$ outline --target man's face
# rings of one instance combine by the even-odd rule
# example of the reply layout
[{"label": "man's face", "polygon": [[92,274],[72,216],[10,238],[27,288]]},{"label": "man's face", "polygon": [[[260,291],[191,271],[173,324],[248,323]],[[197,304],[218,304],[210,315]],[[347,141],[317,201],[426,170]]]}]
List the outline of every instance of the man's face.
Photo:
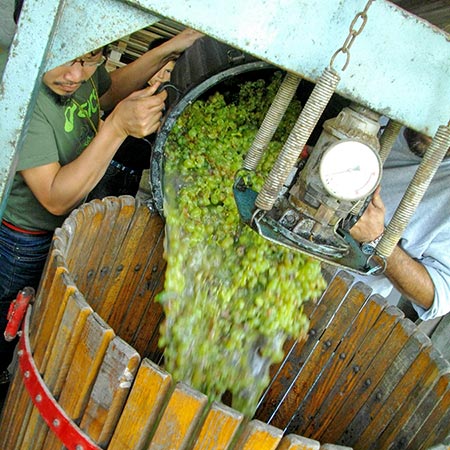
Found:
[{"label": "man's face", "polygon": [[149,84],[151,86],[157,82],[158,82],[162,83],[170,81],[171,75],[175,65],[176,61],[170,61],[164,65],[148,82],[148,86]]},{"label": "man's face", "polygon": [[75,93],[78,88],[94,74],[97,68],[104,60],[101,49],[89,53],[65,64],[50,70],[44,74],[43,81],[46,86],[57,95],[64,97],[69,97]]}]

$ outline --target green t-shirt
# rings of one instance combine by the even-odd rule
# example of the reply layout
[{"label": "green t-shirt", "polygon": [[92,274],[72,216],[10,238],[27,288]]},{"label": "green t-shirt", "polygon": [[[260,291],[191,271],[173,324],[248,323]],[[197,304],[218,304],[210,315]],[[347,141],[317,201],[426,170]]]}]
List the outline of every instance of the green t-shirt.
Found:
[{"label": "green t-shirt", "polygon": [[7,221],[19,227],[29,230],[38,230],[53,231],[56,227],[61,226],[67,216],[56,216],[47,211],[39,202],[24,181],[19,171],[55,162],[59,162],[63,166],[77,158],[91,141],[95,134],[93,127],[98,128],[100,109],[98,98],[110,87],[110,78],[102,65],[95,73],[91,79],[81,85],[72,98],[61,104],[55,97],[44,85],[40,89],[24,142],[22,149],[19,154],[19,159],[11,190],[3,217]]}]

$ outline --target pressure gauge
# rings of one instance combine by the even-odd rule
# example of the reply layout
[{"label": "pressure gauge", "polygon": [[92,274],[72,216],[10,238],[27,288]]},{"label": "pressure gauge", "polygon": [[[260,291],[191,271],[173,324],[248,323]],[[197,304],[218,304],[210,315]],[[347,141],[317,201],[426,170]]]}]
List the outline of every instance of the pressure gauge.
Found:
[{"label": "pressure gauge", "polygon": [[356,141],[340,141],[326,150],[321,159],[319,171],[321,180],[323,185],[329,194],[341,200],[354,201],[364,198],[374,191],[380,180],[381,176],[381,162],[377,152],[364,143]]}]

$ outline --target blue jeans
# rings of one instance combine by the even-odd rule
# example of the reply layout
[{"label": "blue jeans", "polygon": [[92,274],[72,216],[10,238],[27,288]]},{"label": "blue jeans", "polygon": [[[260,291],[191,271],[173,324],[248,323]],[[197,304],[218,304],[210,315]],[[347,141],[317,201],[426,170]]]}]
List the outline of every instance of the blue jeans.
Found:
[{"label": "blue jeans", "polygon": [[6,318],[11,301],[16,298],[18,292],[27,286],[37,289],[45,264],[52,240],[52,233],[40,235],[34,235],[18,232],[11,229],[0,223],[0,337],[0,370],[5,369],[10,363],[16,342],[10,343],[4,340],[3,335],[7,322]]}]

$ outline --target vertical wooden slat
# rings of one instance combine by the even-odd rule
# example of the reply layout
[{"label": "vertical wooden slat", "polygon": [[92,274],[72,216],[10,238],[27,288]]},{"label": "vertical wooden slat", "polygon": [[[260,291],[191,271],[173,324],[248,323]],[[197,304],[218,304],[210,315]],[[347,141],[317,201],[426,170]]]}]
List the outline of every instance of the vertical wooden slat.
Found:
[{"label": "vertical wooden slat", "polygon": [[[389,425],[398,422],[403,426],[404,422],[409,416],[408,409],[417,407],[417,401],[424,389],[428,390],[435,380],[439,373],[438,367],[430,361],[431,341],[425,337],[422,348],[415,359],[402,378],[388,397],[384,399],[378,410],[372,413],[370,426],[363,430],[358,442],[364,442],[371,443],[374,448],[382,445],[379,437]],[[421,339],[420,333],[417,338]],[[417,345],[421,345],[420,340]],[[404,405],[408,405],[406,409]]]},{"label": "vertical wooden slat", "polygon": [[[449,390],[448,379],[440,377],[435,374],[417,385],[407,397],[405,396],[398,412],[394,415],[392,415],[392,419],[377,441],[377,448],[389,448],[406,449],[420,428],[422,423],[426,420],[441,399]],[[397,387],[396,392],[401,389]]]},{"label": "vertical wooden slat", "polygon": [[87,300],[95,310],[96,308],[95,303],[91,303],[90,297],[86,295],[95,284],[96,276],[101,269],[99,263],[107,248],[114,248],[109,246],[108,240],[115,225],[117,217],[120,213],[120,204],[115,197],[113,202],[108,198],[100,200],[95,200],[82,206],[88,225],[89,226],[76,236],[82,241],[83,251],[68,267],[75,280],[80,291],[84,293]]},{"label": "vertical wooden slat", "polygon": [[[133,341],[137,348],[142,348],[145,356],[156,362],[160,361],[164,351],[164,349],[159,346],[160,334],[160,326],[165,318],[164,312],[161,304],[155,300],[156,294],[153,298],[148,310],[142,319],[140,327],[145,328],[145,331],[143,331],[142,336],[149,336],[145,342],[141,337],[141,333],[136,334]],[[154,290],[155,293],[162,291],[164,287],[165,275],[164,270],[161,270],[161,275],[158,281],[158,283]],[[145,320],[148,315],[149,324],[145,324]],[[150,334],[151,328],[154,331]]]},{"label": "vertical wooden slat", "polygon": [[163,315],[163,310],[161,305],[154,300],[159,292],[163,291],[166,263],[163,256],[164,248],[164,229],[161,229],[157,238],[155,237],[152,247],[149,251],[147,265],[140,281],[136,286],[133,296],[133,304],[129,311],[119,331],[121,335],[128,336],[130,340],[137,349],[144,352],[148,346],[154,335],[159,333],[158,326]]},{"label": "vertical wooden slat", "polygon": [[[45,284],[45,288],[41,291],[37,293],[37,300],[33,306],[30,328],[30,344],[33,350],[34,350],[41,335],[46,339],[50,338],[51,332],[48,328],[49,323],[59,314],[59,306],[60,298],[56,296],[67,289],[62,280],[62,273],[68,273],[64,260],[59,250],[53,249],[49,255],[47,267],[44,277],[51,282]],[[75,286],[71,283],[70,291],[73,292]],[[53,304],[51,299],[59,299]]]},{"label": "vertical wooden slat", "polygon": [[448,368],[446,368],[446,373],[441,374],[442,382],[447,384],[445,392],[438,401],[437,401],[433,410],[427,418],[423,421],[421,426],[413,440],[409,443],[408,450],[427,450],[436,444],[444,442],[444,440],[450,436],[450,373],[448,373]]},{"label": "vertical wooden slat", "polygon": [[[355,439],[354,433],[362,432],[357,426],[353,426],[352,422],[359,411],[363,406],[373,389],[382,377],[388,366],[390,361],[396,357],[413,333],[413,330],[404,326],[404,322],[408,322],[396,307],[388,308],[381,313],[380,319],[376,322],[373,335],[369,332],[370,337],[379,337],[371,343],[367,338],[367,344],[371,347],[373,358],[366,363],[361,359],[351,364],[353,372],[348,374],[349,378],[355,377],[352,382],[352,388],[345,397],[345,401],[339,407],[335,419],[331,421],[321,435],[321,440],[327,442],[345,442],[352,447],[350,441]],[[392,309],[399,314],[391,314]],[[389,338],[390,345],[385,344]],[[380,347],[376,347],[379,342]],[[376,350],[375,355],[372,350]],[[362,429],[366,429],[366,424]]]},{"label": "vertical wooden slat", "polygon": [[150,450],[159,450],[163,449],[180,450],[186,449],[190,441],[194,438],[193,433],[195,432],[207,403],[207,397],[203,394],[193,389],[189,386],[179,381],[172,394],[160,420],[154,435],[148,448]]},{"label": "vertical wooden slat", "polygon": [[60,396],[59,403],[73,420],[77,421],[81,418],[90,394],[91,390],[96,378],[107,348],[110,342],[114,337],[114,331],[95,313],[87,318],[86,324],[83,330],[71,363],[70,369]]},{"label": "vertical wooden slat", "polygon": [[[65,270],[58,261],[60,256],[55,252],[53,263],[56,268],[54,277],[48,293],[48,299],[58,299],[55,305],[51,305],[49,301],[41,304],[40,314],[39,318],[32,314],[32,320],[36,325],[33,333],[33,328],[30,329],[30,340],[35,364],[39,371],[43,373],[53,345],[58,326],[68,299],[75,291],[75,287],[71,285],[67,274]],[[26,424],[17,435],[17,443],[22,442],[24,443],[22,448],[27,448],[28,443],[32,441],[31,436],[40,425],[40,415],[30,402],[27,407],[26,418],[27,416]],[[26,391],[23,395],[29,395]]]},{"label": "vertical wooden slat", "polygon": [[283,438],[280,444],[277,448],[277,450],[319,450],[321,447],[318,441],[303,437],[291,434],[284,437]]},{"label": "vertical wooden slat", "polygon": [[[342,302],[353,280],[352,276],[345,272],[340,272],[332,281],[320,299],[310,318],[310,328],[307,339],[294,345],[290,352],[282,363],[280,368],[271,382],[263,396],[254,417],[264,422],[270,423],[274,420],[273,424],[283,429],[288,423],[293,412],[298,406],[293,398],[288,396],[298,377],[301,369],[312,350],[317,345],[318,339],[322,334],[333,316],[335,311]],[[282,404],[285,411],[289,411],[288,415],[283,417],[279,411]]]},{"label": "vertical wooden slat", "polygon": [[[47,387],[54,397],[58,398],[60,389],[58,389],[57,382],[65,379],[80,335],[88,316],[93,313],[92,309],[86,303],[77,290],[73,295],[69,296],[66,302],[61,321],[56,333],[54,341],[56,344],[49,347],[48,351],[49,355],[45,365],[45,369],[41,371],[41,375]],[[41,417],[37,409],[33,409],[24,438],[24,442],[33,442],[33,450],[47,450],[44,444],[48,430],[48,427]]]},{"label": "vertical wooden slat", "polygon": [[248,423],[238,440],[235,447],[236,449],[245,450],[272,450],[276,449],[281,440],[283,434],[281,430],[258,420],[253,420]]},{"label": "vertical wooden slat", "polygon": [[115,275],[112,270],[117,256],[118,250],[121,246],[125,236],[130,230],[131,220],[135,211],[135,198],[128,196],[118,197],[120,198],[110,197],[102,199],[105,209],[105,213],[97,239],[95,252],[91,256],[93,262],[92,267],[92,275],[86,284],[83,291],[86,298],[90,305],[97,311],[97,306],[102,300],[103,291],[110,281]]},{"label": "vertical wooden slat", "polygon": [[[154,292],[150,290],[152,283],[145,280],[150,279],[154,267],[158,268],[157,262],[161,262],[162,254],[162,248],[160,244],[156,254],[155,247],[163,234],[163,221],[157,213],[151,213],[147,207],[140,207],[137,211],[137,215],[142,216],[145,221],[145,226],[137,236],[139,240],[126,240],[126,246],[118,259],[126,262],[126,280],[121,285],[117,293],[117,298],[128,298],[129,302],[115,302],[114,307],[109,311],[108,322],[114,326],[120,336],[128,341],[132,342],[139,324],[145,311],[152,302]],[[136,233],[134,229],[132,235]]]},{"label": "vertical wooden slat", "polygon": [[[344,442],[337,436],[333,436],[328,442],[343,442],[347,445],[356,447],[357,442],[366,448],[369,443],[360,441],[360,437],[364,430],[371,425],[371,417],[376,414],[410,366],[417,356],[419,350],[425,343],[417,339],[416,333],[422,337],[424,333],[418,333],[417,327],[409,320],[405,319],[400,322],[401,327],[396,334],[392,333],[378,355],[374,364],[366,373],[351,398],[354,407],[360,404],[360,408],[347,429],[343,434]],[[400,350],[396,351],[401,344],[403,344]]]},{"label": "vertical wooden slat", "polygon": [[74,234],[76,237],[76,245],[72,246],[71,251],[66,254],[66,263],[79,288],[83,286],[78,285],[78,278],[86,266],[85,261],[94,247],[99,229],[104,216],[105,206],[98,200],[93,201],[82,205],[71,213],[70,217],[74,218],[75,223]]},{"label": "vertical wooden slat", "polygon": [[148,439],[163,405],[165,404],[168,393],[172,383],[171,375],[161,369],[155,364],[148,359],[144,359],[141,364],[129,396],[110,443],[107,450],[142,450]]},{"label": "vertical wooden slat", "polygon": [[[46,264],[43,278],[33,308],[32,317],[34,319],[30,328],[30,338],[32,345],[36,338],[32,340],[40,331],[43,337],[38,346],[38,364],[42,363],[42,357],[47,347],[47,343],[51,335],[52,329],[47,321],[47,316],[60,313],[59,302],[51,309],[49,314],[48,296],[52,294],[63,297],[67,290],[62,277],[66,272],[61,254],[58,250],[53,249],[49,254]],[[3,410],[8,411],[8,419],[3,419],[2,423],[5,428],[5,443],[7,442],[9,447],[14,448],[13,445],[19,446],[29,426],[29,422],[35,420],[35,416],[32,414],[33,406],[28,393],[21,384],[22,376],[19,370],[17,369],[12,385],[11,400],[6,402]],[[23,422],[18,422],[17,417],[21,417]]]},{"label": "vertical wooden slat", "polygon": [[[351,288],[342,307],[338,309],[322,335],[317,345],[308,357],[306,363],[302,368],[298,379],[288,395],[296,397],[294,401],[298,406],[294,413],[281,406],[279,412],[283,418],[291,415],[286,431],[315,438],[314,427],[310,428],[312,433],[304,434],[310,419],[314,417],[321,402],[331,387],[348,360],[355,351],[352,347],[357,339],[354,335],[345,342],[345,337],[347,333],[351,335],[351,327],[356,317],[366,318],[372,324],[374,319],[363,314],[358,314],[365,303],[371,291],[366,285],[358,284]],[[360,337],[363,332],[356,327],[356,332]],[[278,426],[277,420],[273,420],[273,425]],[[363,319],[359,325],[364,325]]]},{"label": "vertical wooden slat", "polygon": [[243,414],[222,404],[214,402],[211,407],[203,424],[198,437],[192,450],[225,450],[230,448],[237,431],[244,418]]},{"label": "vertical wooden slat", "polygon": [[[137,272],[141,272],[142,262],[135,261],[135,265],[131,265],[137,254],[142,253],[141,257],[146,260],[146,253],[142,250],[148,246],[148,241],[143,245],[141,238],[149,224],[150,216],[144,210],[140,209],[134,212],[129,228],[129,231],[124,237],[120,248],[116,249],[117,254],[112,269],[112,275],[102,291],[96,309],[97,313],[107,321],[113,329],[119,328],[122,318],[118,312],[128,307],[128,302],[131,298],[126,291],[121,291],[123,284],[131,290],[132,288],[130,284]],[[117,299],[125,299],[126,297],[127,301],[121,301]],[[139,263],[141,267],[137,267]]]},{"label": "vertical wooden slat", "polygon": [[20,444],[24,433],[26,429],[33,406],[30,397],[23,384],[22,379],[22,375],[19,370],[16,370],[11,381],[7,399],[3,407],[2,418],[0,432],[0,441],[4,450],[14,450],[20,448]]},{"label": "vertical wooden slat", "polygon": [[118,421],[140,361],[140,356],[133,348],[120,338],[116,337],[109,344],[106,354],[94,384],[90,398],[80,424],[80,428],[87,434],[99,445],[103,447],[107,445],[112,437],[113,431]]},{"label": "vertical wooden slat", "polygon": [[[305,409],[304,419],[305,423],[310,421],[309,425],[305,427],[304,433],[309,436],[314,435],[317,440],[339,413],[340,407],[348,397],[356,382],[359,372],[363,373],[372,360],[391,328],[395,323],[394,319],[388,322],[381,320],[388,316],[380,314],[386,305],[385,300],[375,295],[370,298],[356,319],[349,333],[344,337],[343,341],[339,346],[334,356],[334,364],[338,365],[342,362],[344,366],[341,372],[336,376],[330,376],[329,372],[335,366],[326,369],[320,376],[323,385],[329,385],[321,398],[314,402],[315,408],[314,412],[308,413],[308,408]],[[311,419],[307,416],[314,415]]]},{"label": "vertical wooden slat", "polygon": [[[95,312],[87,317],[86,323],[82,330],[63,386],[61,392],[58,402],[61,407],[74,422],[79,423],[83,414],[107,348],[110,342],[114,337],[114,332]],[[53,435],[49,434],[46,439],[44,449],[60,448],[58,439]]]}]

